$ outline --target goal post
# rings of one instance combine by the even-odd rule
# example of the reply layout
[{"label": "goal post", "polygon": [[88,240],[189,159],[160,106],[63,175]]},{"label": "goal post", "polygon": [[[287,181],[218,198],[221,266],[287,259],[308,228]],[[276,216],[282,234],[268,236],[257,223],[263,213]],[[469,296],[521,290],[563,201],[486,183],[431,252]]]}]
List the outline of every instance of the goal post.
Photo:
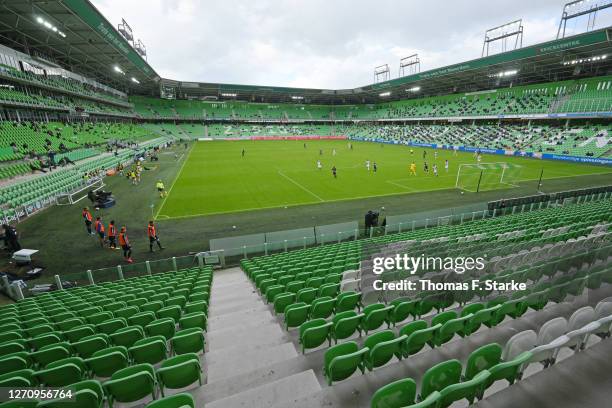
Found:
[{"label": "goal post", "polygon": [[57,196],[56,201],[57,205],[70,205],[75,204],[87,197],[88,192],[91,190],[95,192],[103,188],[105,185],[102,178],[98,178],[85,185],[80,187],[72,191],[62,193]]},{"label": "goal post", "polygon": [[457,173],[456,183],[455,187],[461,190],[472,192],[476,192],[484,190],[489,190],[513,187],[517,187],[520,180],[520,175],[522,166],[504,162],[496,162],[492,163],[460,164]]}]

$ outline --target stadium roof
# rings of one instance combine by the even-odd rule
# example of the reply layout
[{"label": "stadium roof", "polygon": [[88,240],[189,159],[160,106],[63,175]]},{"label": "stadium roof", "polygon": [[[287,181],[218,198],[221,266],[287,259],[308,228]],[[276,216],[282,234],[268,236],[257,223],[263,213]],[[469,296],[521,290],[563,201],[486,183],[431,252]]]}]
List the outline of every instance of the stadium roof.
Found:
[{"label": "stadium roof", "polygon": [[[258,102],[286,102],[335,104],[372,103],[461,92],[474,92],[494,88],[612,74],[612,27],[547,42],[422,72],[391,80],[350,89],[317,89],[179,81],[160,78],[154,70],[88,0],[1,0],[0,5],[0,43],[27,53],[41,60],[55,62],[62,67],[122,90],[140,94],[159,95],[160,84],[174,89],[178,98],[233,99]],[[46,22],[66,35],[61,36],[41,23]],[[131,77],[137,78],[140,84],[132,83]],[[114,71],[116,65],[122,70],[123,74]]]},{"label": "stadium roof", "polygon": [[179,97],[218,97],[222,99],[228,99],[224,94],[233,99],[266,102],[296,102],[298,96],[297,102],[314,103],[371,103],[461,92],[472,92],[495,88],[563,80],[593,76],[606,75],[612,73],[612,28],[604,29],[555,40],[460,63],[357,88],[340,90],[292,88],[283,87],[185,82],[162,80],[163,83],[176,87]]},{"label": "stadium roof", "polygon": [[[31,55],[45,62],[55,63],[66,69],[83,75],[121,90],[136,86],[131,77],[136,78],[140,82],[139,86],[156,90],[159,77],[155,71],[132,47],[93,5],[88,0],[1,0],[0,5],[0,43]],[[122,70],[123,75],[114,69],[115,65]]]}]

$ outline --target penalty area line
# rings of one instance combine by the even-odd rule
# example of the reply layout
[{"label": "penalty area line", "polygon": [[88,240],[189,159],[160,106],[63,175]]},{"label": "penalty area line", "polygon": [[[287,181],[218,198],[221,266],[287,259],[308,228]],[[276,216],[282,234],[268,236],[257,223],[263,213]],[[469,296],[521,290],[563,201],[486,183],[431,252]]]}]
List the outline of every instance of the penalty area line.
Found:
[{"label": "penalty area line", "polygon": [[326,201],[325,200],[299,183],[283,173],[281,170],[277,170],[278,174],[286,179],[303,190],[322,202]]}]

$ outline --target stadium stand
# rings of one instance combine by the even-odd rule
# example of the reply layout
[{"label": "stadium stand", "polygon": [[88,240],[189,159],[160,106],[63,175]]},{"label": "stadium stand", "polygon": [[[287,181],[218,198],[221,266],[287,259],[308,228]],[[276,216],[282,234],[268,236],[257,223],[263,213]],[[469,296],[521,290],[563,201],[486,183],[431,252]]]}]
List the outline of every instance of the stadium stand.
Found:
[{"label": "stadium stand", "polygon": [[[492,407],[570,406],[579,390],[592,391],[590,406],[602,408],[608,401],[612,324],[612,202],[606,173],[592,164],[608,165],[612,154],[612,86],[609,27],[487,56],[350,89],[309,89],[180,81],[162,78],[148,63],[145,51],[107,20],[89,1],[47,1],[34,3],[9,0],[0,19],[7,32],[0,37],[0,220],[18,227],[57,271],[12,256],[10,228],[3,226],[7,250],[0,285],[15,302],[0,305],[0,388],[70,388],[75,398],[0,402],[0,408],[196,408],[323,408],[442,408],[464,404]],[[459,174],[440,174],[463,188],[436,191],[437,169],[422,176],[423,189],[385,180],[406,194],[421,193],[413,206],[429,207],[430,197],[443,197],[423,215],[448,210],[453,215],[413,221],[373,228],[353,221],[346,237],[343,210],[353,205],[398,203],[397,190],[383,190],[376,197],[344,194],[344,190],[378,182],[388,168],[380,158],[387,144],[463,150],[494,149],[496,154],[592,163],[584,172],[571,164],[550,176],[531,165],[529,178],[498,182],[505,192],[480,188],[483,174],[490,169],[508,176],[513,163],[466,163],[470,155],[460,152],[452,167],[471,166],[479,181],[473,193],[459,183]],[[52,208],[48,224],[41,218],[23,220],[45,208],[90,197],[91,189],[110,186],[124,194],[125,205],[107,209],[93,196],[94,215],[128,224],[138,265],[124,251],[125,265],[115,265],[110,244],[87,228],[87,238],[76,206]],[[376,258],[417,255],[448,259],[485,258],[481,269],[436,265],[411,273],[395,266],[377,275],[373,270]],[[284,170],[282,162],[262,150],[281,143],[284,162],[289,162],[290,148],[308,155],[308,169]],[[363,153],[357,164],[339,161],[364,145],[350,140],[369,141],[379,153]],[[244,149],[258,138],[316,140],[316,149],[299,142],[263,142],[263,149]],[[226,188],[240,201],[246,193],[254,203],[233,209],[219,194]],[[260,184],[278,185],[281,205],[263,200]],[[215,202],[214,212],[184,210],[180,204]],[[239,176],[264,168],[250,157],[264,161],[268,173],[253,182]],[[223,155],[222,140],[241,139],[229,160]],[[325,135],[350,139],[335,141],[321,168]],[[262,233],[277,224],[309,228],[306,234],[300,229]],[[183,188],[184,199],[172,209],[165,199]],[[149,150],[175,142],[181,145],[146,157]],[[60,219],[63,229],[51,245],[41,241],[54,233]],[[236,179],[217,183],[216,171],[229,173]],[[329,183],[333,204],[316,187]],[[541,183],[561,175],[552,191]],[[302,182],[301,176],[310,171],[321,178]],[[150,220],[161,226],[163,247]],[[511,197],[510,186],[530,196]],[[340,224],[319,226],[319,219],[331,219]],[[241,167],[230,160],[242,149]],[[154,241],[168,258],[159,260]],[[339,184],[349,172],[353,185]],[[430,290],[408,289],[429,282]],[[142,165],[150,174],[130,173]],[[97,253],[81,244],[91,239]],[[571,391],[555,393],[551,384]],[[230,164],[217,170],[218,158]],[[71,235],[78,221],[81,236]],[[88,271],[73,271],[85,263]],[[294,238],[300,249],[287,245]]]},{"label": "stadium stand", "polygon": [[464,124],[441,125],[436,124],[404,125],[360,124],[345,126],[341,133],[349,136],[371,140],[382,140],[402,142],[425,143],[453,146],[468,146],[472,147],[514,150],[529,152],[567,154],[578,156],[587,156],[600,157],[610,149],[609,125],[602,125],[585,123],[569,126],[559,125],[555,126],[551,125],[496,124]]},{"label": "stadium stand", "polygon": [[32,72],[27,72],[4,64],[0,64],[0,78],[5,79],[16,79],[22,82],[33,85],[39,85],[65,92],[67,91],[75,95],[95,98],[95,99],[128,107],[132,106],[127,101],[115,96],[110,95],[106,93],[102,93],[91,88],[90,86],[75,80],[66,78],[59,76],[52,76],[38,75]]},{"label": "stadium stand", "polygon": [[[583,292],[604,287],[609,296],[611,279],[607,226],[610,221],[610,200],[546,209],[471,222],[457,226],[442,226],[428,229],[244,260],[240,264],[257,291],[289,332],[298,329],[292,336],[307,355],[313,355],[329,385],[339,381],[352,381],[353,386],[369,387],[352,375],[357,371],[364,374],[383,366],[397,375],[401,370],[392,360],[402,361],[436,348],[476,333],[486,337],[488,331],[513,319],[523,319],[580,296]],[[452,401],[466,398],[470,401],[483,398],[484,391],[498,380],[505,379],[511,384],[521,379],[524,371],[536,363],[545,368],[551,366],[564,348],[570,355],[594,344],[588,340],[605,339],[609,336],[610,305],[608,301],[575,309],[569,318],[557,317],[540,326],[540,337],[531,331],[518,333],[503,343],[486,343],[466,356],[465,365],[456,359],[441,363],[422,373],[422,385],[418,394],[415,380],[400,379],[372,393],[372,407],[402,407],[426,400],[436,406],[449,406]],[[491,262],[479,277],[504,282],[513,281],[529,283],[524,291],[485,290],[428,292],[381,300],[380,296],[360,292],[360,286],[367,287],[371,284],[362,273],[367,261],[364,251],[384,254],[385,248],[391,248],[389,255],[401,248],[411,253],[460,254],[487,253]],[[433,279],[442,277],[439,271],[417,277]],[[393,248],[393,243],[406,244]]]},{"label": "stadium stand", "polygon": [[[3,368],[0,377],[1,386],[38,387],[73,387],[76,392],[74,404],[85,407],[102,406],[106,401],[110,407],[117,403],[137,401],[150,395],[154,401],[159,393],[163,397],[168,390],[184,388],[195,383],[202,384],[202,355],[205,349],[205,335],[209,295],[213,277],[211,268],[194,268],[165,273],[55,292],[27,299],[16,304],[3,306],[0,354]],[[180,400],[188,406],[194,406],[192,397],[179,394],[164,400]],[[61,399],[30,405],[38,407],[52,407],[62,403]],[[162,399],[151,406],[165,406]]]}]

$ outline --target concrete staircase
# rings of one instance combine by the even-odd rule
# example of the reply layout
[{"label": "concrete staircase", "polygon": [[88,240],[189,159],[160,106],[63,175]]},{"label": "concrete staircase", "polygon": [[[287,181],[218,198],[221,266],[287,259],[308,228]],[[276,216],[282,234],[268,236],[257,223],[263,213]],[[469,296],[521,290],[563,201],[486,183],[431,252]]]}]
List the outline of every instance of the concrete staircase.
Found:
[{"label": "concrete staircase", "polygon": [[211,294],[207,336],[207,351],[203,360],[208,384],[194,392],[199,407],[204,405],[208,408],[231,408],[235,407],[266,408],[274,405],[291,406],[292,402],[321,390],[319,382],[312,369],[298,370],[287,375],[276,376],[272,367],[286,365],[293,366],[296,359],[300,357],[292,340],[284,331],[245,275],[239,268],[232,268],[215,273]]},{"label": "concrete staircase", "polygon": [[[570,303],[550,304],[540,312],[529,312],[520,319],[509,319],[492,329],[482,328],[476,333],[466,338],[456,338],[439,348],[425,350],[401,362],[393,361],[365,375],[357,373],[348,379],[328,387],[322,373],[323,357],[328,347],[327,343],[302,355],[299,349],[297,328],[286,332],[282,326],[282,318],[278,318],[272,313],[271,305],[265,304],[245,274],[238,267],[216,272],[211,293],[206,352],[202,360],[207,382],[202,387],[194,386],[187,390],[196,398],[197,407],[216,408],[233,408],[237,407],[254,408],[369,408],[372,394],[381,387],[400,378],[412,377],[419,383],[423,373],[433,365],[451,358],[458,358],[463,362],[477,347],[494,342],[503,344],[513,335],[520,331],[530,329],[537,331],[542,324],[554,317],[563,316],[567,318],[579,307],[588,304],[593,305],[603,298],[612,294],[610,289],[594,291],[587,296],[576,298]],[[507,386],[499,382],[490,391],[499,391]],[[365,337],[352,339],[362,346]],[[423,319],[430,322],[432,316],[428,315]],[[479,406],[488,407],[484,401]]]}]

